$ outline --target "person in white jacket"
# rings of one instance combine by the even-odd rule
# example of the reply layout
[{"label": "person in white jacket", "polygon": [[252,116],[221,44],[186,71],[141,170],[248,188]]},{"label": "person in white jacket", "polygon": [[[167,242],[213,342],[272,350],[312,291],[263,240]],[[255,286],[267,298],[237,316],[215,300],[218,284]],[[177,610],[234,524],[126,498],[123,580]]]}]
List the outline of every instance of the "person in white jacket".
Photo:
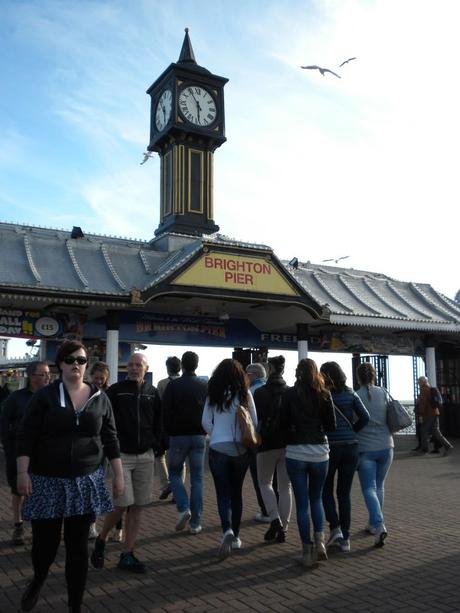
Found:
[{"label": "person in white jacket", "polygon": [[209,450],[209,465],[215,483],[217,505],[222,527],[223,535],[218,552],[219,559],[224,559],[230,555],[233,550],[241,547],[239,532],[243,506],[242,497],[242,488],[250,459],[248,451],[241,443],[241,432],[238,424],[237,409],[241,405],[247,408],[256,427],[257,417],[253,398],[248,388],[247,378],[240,363],[232,359],[225,359],[216,368],[208,384],[208,396],[203,410],[202,425],[205,431],[210,435]]}]

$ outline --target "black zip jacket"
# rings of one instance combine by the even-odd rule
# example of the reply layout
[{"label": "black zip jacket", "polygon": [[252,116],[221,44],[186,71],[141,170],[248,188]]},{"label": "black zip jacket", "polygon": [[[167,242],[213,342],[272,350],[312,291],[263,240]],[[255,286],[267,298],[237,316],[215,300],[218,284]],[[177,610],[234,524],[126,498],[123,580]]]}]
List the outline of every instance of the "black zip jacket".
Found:
[{"label": "black zip jacket", "polygon": [[159,447],[162,433],[161,416],[161,402],[158,392],[155,387],[145,382],[139,387],[136,381],[126,379],[111,386],[107,389],[107,394],[111,401],[115,418],[121,452],[128,454],[141,454],[151,449],[156,451]]},{"label": "black zip jacket", "polygon": [[201,425],[203,410],[207,394],[207,382],[201,379],[195,374],[186,372],[181,377],[171,380],[165,389],[162,400],[162,407],[165,431],[169,436],[192,435],[204,435],[206,434]]},{"label": "black zip jacket", "polygon": [[4,402],[1,414],[1,440],[4,448],[4,452],[6,457],[15,461],[16,457],[15,448],[15,441],[18,427],[25,413],[25,411],[34,393],[28,388],[24,388],[10,394]]},{"label": "black zip jacket", "polygon": [[257,451],[262,452],[282,448],[286,446],[286,432],[280,429],[281,417],[281,407],[282,397],[284,393],[288,388],[287,384],[280,374],[274,373],[269,376],[265,385],[255,390],[254,395],[254,401],[256,406],[258,421],[258,431],[260,432],[262,441]]},{"label": "black zip jacket", "polygon": [[30,456],[29,471],[34,474],[62,478],[73,478],[94,472],[102,462],[104,455],[110,460],[119,457],[119,447],[111,404],[106,394],[92,385],[89,399],[80,411],[75,412],[71,399],[62,381],[58,380],[36,392],[32,397],[22,420],[19,425],[16,440],[16,456]]},{"label": "black zip jacket", "polygon": [[327,442],[326,431],[334,431],[336,428],[335,414],[332,399],[329,393],[328,398],[321,398],[316,394],[314,390],[307,389],[305,398],[303,400],[299,395],[296,386],[290,388],[283,394],[281,411],[281,427],[286,430],[287,444],[295,445],[310,444],[323,444]]}]

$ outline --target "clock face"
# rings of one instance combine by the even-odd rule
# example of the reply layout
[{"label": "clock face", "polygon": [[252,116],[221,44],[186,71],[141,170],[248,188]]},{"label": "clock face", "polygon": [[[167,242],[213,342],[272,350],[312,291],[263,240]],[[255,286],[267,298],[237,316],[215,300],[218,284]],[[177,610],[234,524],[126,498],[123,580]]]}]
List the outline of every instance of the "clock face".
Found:
[{"label": "clock face", "polygon": [[172,108],[172,93],[170,89],[165,89],[161,95],[158,101],[155,114],[155,124],[158,130],[158,131],[162,131],[169,121],[171,116]]},{"label": "clock face", "polygon": [[209,92],[201,86],[195,85],[190,85],[182,90],[179,97],[179,107],[182,114],[186,120],[195,125],[206,127],[210,125],[215,121],[217,113],[215,101]]}]

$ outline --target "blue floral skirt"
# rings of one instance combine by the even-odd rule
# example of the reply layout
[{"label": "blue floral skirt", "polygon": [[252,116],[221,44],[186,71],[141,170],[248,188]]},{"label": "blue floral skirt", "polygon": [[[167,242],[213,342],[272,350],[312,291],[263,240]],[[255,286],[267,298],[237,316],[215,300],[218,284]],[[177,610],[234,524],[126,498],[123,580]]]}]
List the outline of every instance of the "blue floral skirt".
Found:
[{"label": "blue floral skirt", "polygon": [[112,499],[105,484],[102,464],[96,471],[90,474],[73,478],[61,478],[30,474],[32,485],[32,494],[25,499],[22,511],[23,518],[27,520],[47,519],[94,513],[98,515],[113,511]]}]

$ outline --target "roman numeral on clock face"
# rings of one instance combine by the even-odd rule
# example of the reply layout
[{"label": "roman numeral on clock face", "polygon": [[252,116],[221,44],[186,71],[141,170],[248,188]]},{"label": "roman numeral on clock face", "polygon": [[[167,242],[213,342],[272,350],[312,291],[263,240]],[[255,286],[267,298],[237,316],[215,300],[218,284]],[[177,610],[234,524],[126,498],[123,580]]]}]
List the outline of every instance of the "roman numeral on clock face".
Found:
[{"label": "roman numeral on clock face", "polygon": [[203,87],[196,85],[191,85],[184,88],[179,95],[179,109],[187,121],[198,126],[206,127],[212,124],[217,119],[217,109],[214,99],[208,90]]}]

